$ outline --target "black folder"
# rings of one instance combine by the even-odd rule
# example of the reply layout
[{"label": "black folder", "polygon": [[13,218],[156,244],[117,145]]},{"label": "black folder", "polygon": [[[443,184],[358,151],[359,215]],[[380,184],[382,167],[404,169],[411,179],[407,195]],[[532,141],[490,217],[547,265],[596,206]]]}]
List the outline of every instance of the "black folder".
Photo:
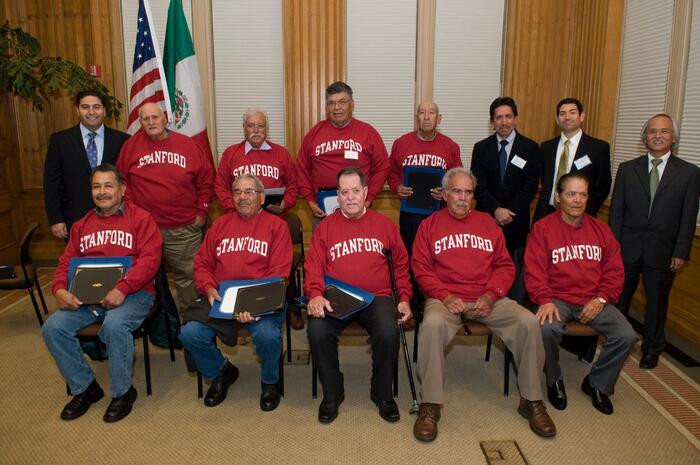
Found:
[{"label": "black folder", "polygon": [[75,272],[72,278],[70,292],[76,296],[84,305],[97,305],[106,296],[109,291],[113,289],[126,272],[126,267],[121,264],[113,264],[115,265],[93,266],[80,266],[76,267]]},{"label": "black folder", "polygon": [[326,312],[325,315],[336,319],[344,320],[349,317],[368,306],[368,302],[362,300],[333,285],[327,285],[324,290],[323,296],[329,301],[333,312]]},{"label": "black folder", "polygon": [[280,311],[283,308],[286,296],[286,287],[284,281],[280,280],[278,281],[241,288],[238,291],[233,315],[244,312],[248,312],[253,316],[263,316]]},{"label": "black folder", "polygon": [[404,168],[404,185],[413,189],[413,194],[409,197],[401,200],[400,210],[403,211],[428,215],[435,211],[440,209],[441,201],[434,199],[430,193],[431,189],[441,186],[442,178],[445,172],[439,169],[409,166]]}]

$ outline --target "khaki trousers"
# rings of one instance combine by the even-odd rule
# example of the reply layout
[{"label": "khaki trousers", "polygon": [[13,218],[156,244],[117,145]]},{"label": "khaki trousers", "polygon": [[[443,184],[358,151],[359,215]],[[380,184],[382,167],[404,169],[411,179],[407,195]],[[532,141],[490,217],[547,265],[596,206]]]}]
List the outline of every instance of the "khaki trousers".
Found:
[{"label": "khaki trousers", "polygon": [[202,232],[200,227],[191,224],[183,227],[172,229],[160,229],[163,240],[163,258],[171,269],[177,292],[178,312],[182,320],[185,309],[198,298],[193,279],[194,269],[193,261],[202,239]]},{"label": "khaki trousers", "polygon": [[[507,348],[512,352],[518,373],[518,384],[521,396],[530,401],[543,400],[543,371],[545,356],[539,323],[533,314],[510,299],[502,298],[496,302],[489,316],[473,320],[485,324],[498,337],[502,339]],[[463,325],[460,315],[450,313],[439,299],[427,298],[424,314],[418,338],[419,342],[417,364],[417,372],[420,398],[421,402],[444,404],[445,348]],[[475,303],[471,302],[466,305],[471,309]]]}]

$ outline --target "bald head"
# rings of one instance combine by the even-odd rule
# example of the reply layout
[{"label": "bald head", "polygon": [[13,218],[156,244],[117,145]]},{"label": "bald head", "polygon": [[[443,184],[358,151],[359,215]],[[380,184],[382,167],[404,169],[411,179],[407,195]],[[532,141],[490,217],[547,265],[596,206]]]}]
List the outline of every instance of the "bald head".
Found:
[{"label": "bald head", "polygon": [[418,105],[416,113],[416,119],[418,130],[418,137],[424,140],[432,140],[436,137],[438,125],[441,123],[441,117],[438,106],[433,100],[427,100]]},{"label": "bald head", "polygon": [[152,140],[164,140],[167,136],[166,128],[167,124],[167,119],[160,105],[153,103],[145,103],[139,110],[139,119],[143,130]]}]

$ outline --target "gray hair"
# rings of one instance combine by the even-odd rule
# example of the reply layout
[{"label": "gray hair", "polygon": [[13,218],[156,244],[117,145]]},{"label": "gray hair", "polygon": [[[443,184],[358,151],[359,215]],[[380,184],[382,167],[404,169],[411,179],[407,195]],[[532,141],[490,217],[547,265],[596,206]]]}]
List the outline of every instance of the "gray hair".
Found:
[{"label": "gray hair", "polygon": [[247,179],[252,179],[255,184],[255,190],[262,192],[264,191],[264,187],[263,184],[259,178],[249,173],[244,173],[236,177],[232,184],[232,188],[235,188],[236,183],[240,180]]},{"label": "gray hair", "polygon": [[476,189],[477,184],[477,180],[475,175],[469,170],[465,168],[461,167],[456,167],[448,170],[444,175],[442,179],[442,186],[443,190],[448,190],[450,182],[453,176],[461,174],[467,176],[472,180],[473,184],[473,188]]},{"label": "gray hair", "polygon": [[669,115],[665,113],[660,113],[653,116],[646,121],[643,126],[640,135],[641,140],[646,148],[646,132],[651,121],[658,117],[663,117],[667,118],[671,121],[673,130],[673,144],[671,150],[674,153],[676,153],[680,140],[680,131],[676,123],[673,118]]},{"label": "gray hair", "polygon": [[265,124],[266,130],[270,131],[269,130],[269,120],[267,112],[261,109],[255,108],[249,108],[249,109],[245,111],[242,117],[242,121],[243,127],[244,129],[246,125],[247,118],[255,114],[259,113],[263,115],[265,119]]}]

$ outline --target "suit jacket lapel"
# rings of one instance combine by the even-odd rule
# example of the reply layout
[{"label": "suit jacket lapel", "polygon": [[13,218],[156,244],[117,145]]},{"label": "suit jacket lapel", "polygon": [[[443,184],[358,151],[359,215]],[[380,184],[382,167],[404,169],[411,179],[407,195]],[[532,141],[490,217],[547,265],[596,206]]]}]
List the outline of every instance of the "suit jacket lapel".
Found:
[{"label": "suit jacket lapel", "polygon": [[589,146],[586,133],[582,133],[581,138],[579,141],[576,152],[574,156],[573,162],[571,166],[570,172],[575,172],[579,170],[575,162],[579,159],[587,155],[588,155]]},{"label": "suit jacket lapel", "polygon": [[667,162],[667,165],[664,169],[663,175],[661,178],[655,195],[657,195],[664,190],[667,186],[671,184],[676,176],[677,171],[679,168],[677,165],[677,159],[675,159],[674,155],[670,155]]},{"label": "suit jacket lapel", "polygon": [[76,125],[71,133],[70,141],[73,145],[72,150],[76,155],[77,160],[80,165],[89,173],[92,171],[88,160],[86,151],[84,143],[82,138],[82,134],[79,125]]},{"label": "suit jacket lapel", "polygon": [[[650,201],[650,182],[648,168],[647,156],[645,155],[638,158],[636,162],[633,166],[634,170],[637,175],[639,179],[643,189],[646,196],[647,201]],[[664,172],[664,179],[666,176],[667,172]],[[668,169],[668,166],[665,168]],[[658,194],[658,188],[657,191]]]}]

